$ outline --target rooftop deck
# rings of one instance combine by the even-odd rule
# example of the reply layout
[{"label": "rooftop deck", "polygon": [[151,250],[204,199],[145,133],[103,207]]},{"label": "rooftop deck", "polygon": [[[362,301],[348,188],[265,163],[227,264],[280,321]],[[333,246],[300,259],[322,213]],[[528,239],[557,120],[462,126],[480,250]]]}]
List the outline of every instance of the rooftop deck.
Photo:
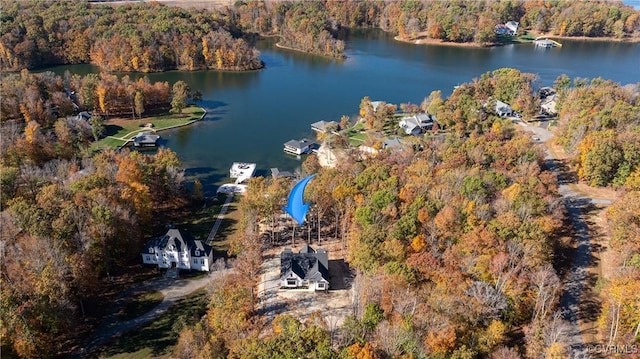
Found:
[{"label": "rooftop deck", "polygon": [[236,178],[236,184],[241,183],[250,178],[254,175],[256,167],[256,163],[248,163],[234,162],[230,170],[230,178]]}]

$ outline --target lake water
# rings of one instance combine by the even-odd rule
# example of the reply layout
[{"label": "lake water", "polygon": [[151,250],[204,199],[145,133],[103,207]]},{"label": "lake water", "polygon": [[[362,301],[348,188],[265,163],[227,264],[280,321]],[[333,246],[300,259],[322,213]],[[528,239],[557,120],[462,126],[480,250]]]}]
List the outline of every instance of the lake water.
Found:
[{"label": "lake water", "polygon": [[[237,161],[258,163],[258,174],[266,175],[271,167],[294,171],[303,161],[283,153],[283,143],[291,139],[314,138],[309,124],[321,120],[339,120],[343,114],[353,119],[357,113],[360,101],[364,96],[396,104],[408,102],[418,104],[433,90],[442,90],[444,96],[448,96],[456,85],[469,81],[485,72],[504,67],[511,67],[538,74],[540,86],[551,85],[557,76],[564,73],[571,77],[593,78],[598,76],[624,84],[640,82],[640,44],[562,40],[562,48],[540,49],[528,43],[483,49],[406,44],[394,41],[391,36],[380,31],[355,32],[347,41],[347,60],[337,61],[276,48],[273,40],[262,41],[259,45],[266,66],[263,70],[245,73],[231,73],[211,71],[187,72],[175,71],[148,75],[152,81],[186,81],[192,89],[202,91],[203,101],[199,104],[209,112],[204,120],[192,126],[161,133],[166,145],[179,154],[191,178],[199,177],[209,195],[221,184],[228,181],[228,171],[232,163]],[[94,67],[87,65],[53,68],[58,73],[68,68],[76,72],[96,71]]]}]

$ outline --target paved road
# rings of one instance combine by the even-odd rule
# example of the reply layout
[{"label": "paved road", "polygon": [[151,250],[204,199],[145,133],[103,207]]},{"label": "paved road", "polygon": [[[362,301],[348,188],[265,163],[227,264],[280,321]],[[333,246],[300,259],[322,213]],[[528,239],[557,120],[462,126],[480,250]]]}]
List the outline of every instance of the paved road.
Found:
[{"label": "paved road", "polygon": [[[106,317],[90,342],[82,348],[71,355],[71,358],[82,358],[100,346],[116,337],[152,321],[162,315],[165,311],[179,300],[199,289],[208,286],[214,278],[220,272],[214,272],[204,277],[192,280],[160,278],[149,280],[134,288],[125,291],[116,302],[114,311],[110,315]],[[160,304],[144,315],[128,321],[119,321],[117,310],[122,302],[135,291],[145,291],[148,290],[155,290],[159,291],[163,294],[164,298]]]},{"label": "paved road", "polygon": [[547,167],[558,175],[559,183],[559,192],[562,198],[575,231],[577,246],[571,269],[568,275],[560,302],[563,318],[568,322],[568,330],[564,333],[562,342],[570,347],[570,358],[589,358],[581,332],[579,324],[580,317],[579,308],[580,297],[587,277],[587,272],[591,259],[590,237],[587,225],[583,217],[583,209],[590,204],[611,204],[611,201],[586,197],[579,194],[569,188],[569,184],[563,182],[562,175],[557,165],[557,159],[552,156],[545,143],[553,138],[553,133],[543,128],[528,125],[520,121],[519,123],[524,129],[532,133],[536,141],[545,145],[546,154],[545,159]]}]

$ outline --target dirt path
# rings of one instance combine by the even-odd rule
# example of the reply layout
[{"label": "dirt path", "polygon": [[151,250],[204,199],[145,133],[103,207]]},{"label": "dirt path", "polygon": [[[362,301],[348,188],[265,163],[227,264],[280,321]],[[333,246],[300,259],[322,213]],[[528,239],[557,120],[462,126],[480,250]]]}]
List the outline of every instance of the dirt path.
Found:
[{"label": "dirt path", "polygon": [[545,129],[521,123],[525,130],[533,133],[545,147],[546,157],[545,156],[546,167],[555,172],[558,176],[559,190],[568,214],[575,231],[576,248],[571,268],[564,284],[564,289],[560,302],[563,318],[568,322],[568,330],[564,333],[562,342],[570,348],[570,358],[588,358],[589,356],[580,323],[588,313],[580,313],[581,297],[586,290],[585,285],[587,281],[589,267],[592,260],[591,240],[588,226],[585,220],[584,215],[587,206],[594,204],[599,205],[608,205],[613,202],[609,199],[600,199],[585,191],[576,192],[570,178],[559,165],[560,160],[548,141],[552,140],[553,134]]},{"label": "dirt path", "polygon": [[[122,293],[116,302],[112,313],[105,318],[89,343],[85,345],[70,356],[72,358],[83,358],[96,349],[114,338],[148,323],[162,315],[165,311],[179,300],[199,289],[210,285],[212,281],[220,272],[214,272],[209,275],[194,280],[159,278],[150,280],[143,283]],[[151,291],[153,290],[160,291],[164,297],[163,301],[157,306],[150,311],[141,316],[128,321],[119,321],[117,309],[119,309],[120,305],[131,293],[139,291]]]}]

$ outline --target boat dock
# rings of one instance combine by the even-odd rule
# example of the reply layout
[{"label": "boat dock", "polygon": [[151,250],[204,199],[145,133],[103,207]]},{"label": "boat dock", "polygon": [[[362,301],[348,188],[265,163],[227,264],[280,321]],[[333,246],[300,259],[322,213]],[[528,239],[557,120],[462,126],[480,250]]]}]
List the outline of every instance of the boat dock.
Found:
[{"label": "boat dock", "polygon": [[318,144],[310,140],[304,138],[301,140],[290,140],[284,144],[284,151],[289,154],[298,155],[311,153],[313,150],[318,148],[319,146]]},{"label": "boat dock", "polygon": [[236,193],[245,194],[248,185],[242,183],[249,179],[254,175],[256,168],[256,164],[252,163],[234,162],[231,167],[229,172],[232,179],[236,179],[234,183],[229,183],[221,185],[217,190],[216,193],[225,193],[229,195],[232,195]]},{"label": "boat dock", "polygon": [[133,143],[135,147],[152,147],[156,146],[158,141],[161,137],[158,135],[153,134],[150,132],[141,132],[136,135],[133,139]]},{"label": "boat dock", "polygon": [[563,45],[562,44],[554,40],[544,37],[539,37],[534,40],[534,42],[535,46],[545,48],[560,47]]},{"label": "boat dock", "polygon": [[255,172],[256,167],[256,163],[250,163],[234,162],[230,170],[230,178],[236,179],[235,184],[239,184],[247,180],[253,176]]}]

